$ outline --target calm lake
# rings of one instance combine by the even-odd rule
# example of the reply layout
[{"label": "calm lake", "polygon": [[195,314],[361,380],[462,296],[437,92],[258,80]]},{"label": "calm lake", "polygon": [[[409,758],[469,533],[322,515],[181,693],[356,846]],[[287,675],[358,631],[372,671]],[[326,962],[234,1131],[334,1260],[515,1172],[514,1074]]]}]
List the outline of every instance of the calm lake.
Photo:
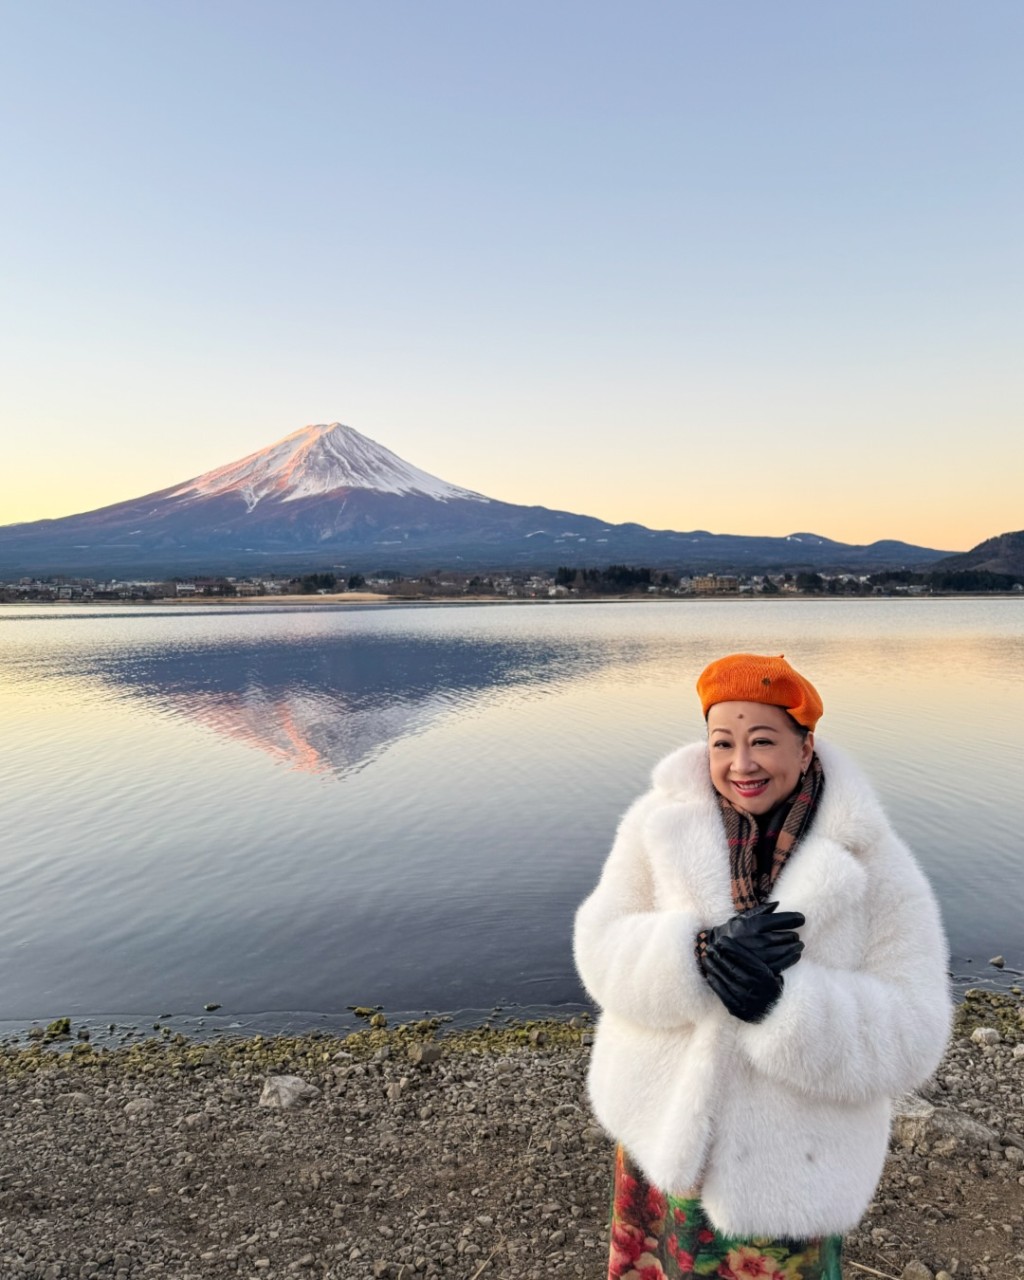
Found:
[{"label": "calm lake", "polygon": [[[273,1029],[349,1024],[348,1005],[381,1004],[390,1013],[454,1012],[464,1020],[570,1008],[583,999],[570,959],[571,915],[595,881],[618,819],[662,753],[703,733],[693,682],[707,660],[733,650],[784,653],[816,682],[827,708],[818,731],[859,758],[936,887],[945,913],[958,985],[1011,985],[1024,954],[1024,600],[870,600],[422,606],[0,609],[0,903],[0,1032],[68,1014],[77,1020],[199,1025],[206,1002],[222,1006],[204,1026]],[[1007,959],[1002,973],[986,963],[999,952]]]}]

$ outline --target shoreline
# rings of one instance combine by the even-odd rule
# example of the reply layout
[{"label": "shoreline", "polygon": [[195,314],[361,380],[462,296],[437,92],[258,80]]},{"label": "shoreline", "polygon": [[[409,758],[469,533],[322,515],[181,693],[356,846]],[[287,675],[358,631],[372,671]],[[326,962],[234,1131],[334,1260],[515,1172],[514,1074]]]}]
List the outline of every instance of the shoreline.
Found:
[{"label": "shoreline", "polygon": [[833,596],[826,593],[735,594],[715,593],[679,596],[614,595],[578,597],[505,597],[489,595],[403,596],[366,592],[342,592],[322,595],[163,597],[148,599],[89,601],[81,600],[22,600],[0,601],[0,607],[31,608],[163,608],[214,607],[270,609],[282,606],[293,608],[354,605],[449,606],[453,605],[546,606],[643,603],[648,604],[744,603],[803,602],[842,604],[882,601],[918,602],[951,601],[1024,600],[1021,592],[937,593],[914,595],[897,594],[854,596]]},{"label": "shoreline", "polygon": [[[109,1050],[78,1043],[68,1053],[0,1046],[0,1110],[5,1158],[0,1171],[0,1274],[6,1280],[126,1279],[172,1275],[185,1280],[306,1275],[332,1280],[497,1280],[595,1280],[605,1268],[612,1146],[589,1113],[584,1086],[592,1033],[589,1018],[444,1031],[436,1019],[332,1035],[254,1037],[195,1043],[182,1035]],[[1024,997],[973,991],[958,1009],[953,1040],[938,1071],[896,1123],[882,1181],[862,1224],[846,1238],[843,1279],[924,1280],[1021,1280],[1024,1264]],[[307,1097],[286,1109],[266,1105],[265,1080],[279,1074],[300,1077]]]},{"label": "shoreline", "polygon": [[[58,1053],[83,1043],[108,1051],[151,1042],[185,1042],[204,1045],[226,1042],[268,1041],[323,1036],[340,1039],[365,1030],[371,1017],[380,1018],[373,1026],[387,1031],[429,1022],[437,1034],[447,1040],[478,1033],[498,1038],[505,1028],[591,1024],[599,1014],[594,1005],[570,1001],[554,1005],[516,1003],[437,1010],[390,1009],[381,1004],[348,1007],[340,1013],[309,1010],[239,1012],[215,1003],[198,1006],[195,1012],[152,1013],[112,1010],[28,1018],[0,1018],[0,1054],[46,1045]],[[959,1018],[965,1006],[981,1001],[995,1010],[1023,995],[1024,972],[1005,963],[994,968],[990,962],[975,973],[950,973],[950,993]],[[62,1025],[67,1028],[63,1034],[50,1036],[48,1029]]]}]

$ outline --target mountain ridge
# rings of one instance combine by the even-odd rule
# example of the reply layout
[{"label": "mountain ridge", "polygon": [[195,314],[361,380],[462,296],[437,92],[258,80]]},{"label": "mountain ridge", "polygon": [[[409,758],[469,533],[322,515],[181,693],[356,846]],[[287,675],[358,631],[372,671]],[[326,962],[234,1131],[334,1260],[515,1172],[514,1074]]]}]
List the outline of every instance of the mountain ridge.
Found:
[{"label": "mountain ridge", "polygon": [[618,562],[679,566],[691,572],[731,570],[750,573],[788,570],[910,568],[932,563],[949,553],[889,539],[857,547],[803,531],[777,538],[652,529],[635,522],[616,524],[583,514],[501,501],[434,476],[341,422],[310,424],[245,457],[149,494],[74,515],[0,527],[0,573],[62,573],[83,575],[291,570],[328,564],[356,569],[387,567],[411,571],[445,561],[476,569],[588,566]]},{"label": "mountain ridge", "polygon": [[985,540],[966,552],[951,555],[939,560],[931,568],[956,571],[973,570],[1011,575],[1024,575],[1024,530],[1003,533]]}]

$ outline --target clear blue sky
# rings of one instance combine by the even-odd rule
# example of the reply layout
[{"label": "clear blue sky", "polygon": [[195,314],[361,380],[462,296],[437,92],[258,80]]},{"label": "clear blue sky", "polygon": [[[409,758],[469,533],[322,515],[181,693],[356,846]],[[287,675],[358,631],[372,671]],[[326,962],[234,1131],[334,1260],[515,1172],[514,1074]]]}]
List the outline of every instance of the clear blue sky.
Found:
[{"label": "clear blue sky", "polygon": [[68,513],[139,495],[240,457],[310,422],[343,420],[443,478],[495,496],[665,527],[776,535],[806,528],[851,542],[892,536],[955,550],[1024,523],[1022,162],[1024,8],[1018,0],[827,3],[394,0],[384,3],[4,1],[0,4],[0,222],[2,226],[0,523]]}]

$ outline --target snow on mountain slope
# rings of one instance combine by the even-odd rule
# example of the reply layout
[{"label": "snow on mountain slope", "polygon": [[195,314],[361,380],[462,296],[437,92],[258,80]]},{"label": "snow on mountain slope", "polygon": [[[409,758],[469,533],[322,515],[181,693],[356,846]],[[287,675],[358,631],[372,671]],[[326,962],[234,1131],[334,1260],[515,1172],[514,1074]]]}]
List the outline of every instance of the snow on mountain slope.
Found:
[{"label": "snow on mountain slope", "polygon": [[263,498],[272,497],[284,502],[323,495],[339,489],[364,489],[399,495],[417,494],[445,502],[455,499],[488,503],[486,496],[448,483],[406,462],[391,451],[348,426],[337,422],[305,426],[265,449],[194,478],[166,496],[176,498],[204,497],[237,492],[251,511]]}]

